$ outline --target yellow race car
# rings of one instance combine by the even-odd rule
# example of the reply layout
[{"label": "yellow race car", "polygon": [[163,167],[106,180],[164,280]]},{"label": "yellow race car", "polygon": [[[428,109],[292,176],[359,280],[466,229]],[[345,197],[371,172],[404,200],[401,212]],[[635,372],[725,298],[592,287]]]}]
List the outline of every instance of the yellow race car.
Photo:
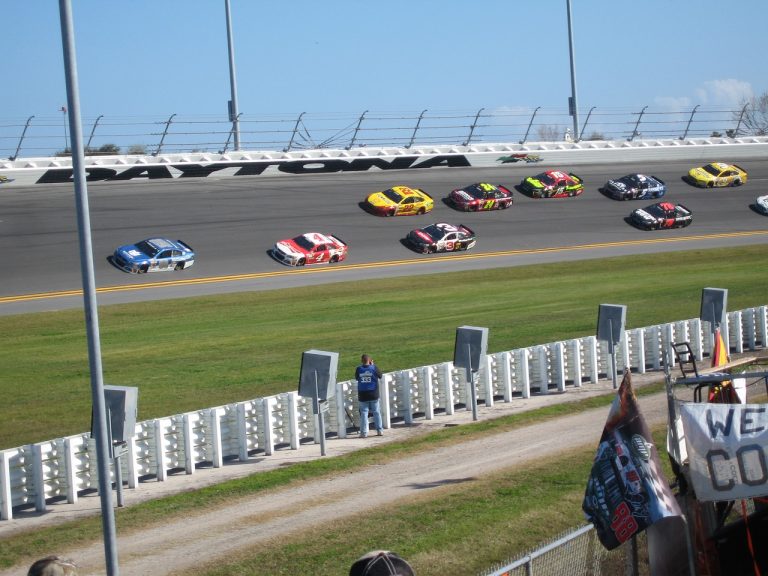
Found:
[{"label": "yellow race car", "polygon": [[739,166],[720,162],[713,162],[704,166],[691,169],[688,174],[687,181],[694,186],[711,188],[718,187],[739,186],[747,182],[747,172]]},{"label": "yellow race car", "polygon": [[434,208],[434,199],[421,189],[398,185],[383,191],[370,194],[364,203],[365,209],[374,214],[382,216],[387,216],[425,214]]}]

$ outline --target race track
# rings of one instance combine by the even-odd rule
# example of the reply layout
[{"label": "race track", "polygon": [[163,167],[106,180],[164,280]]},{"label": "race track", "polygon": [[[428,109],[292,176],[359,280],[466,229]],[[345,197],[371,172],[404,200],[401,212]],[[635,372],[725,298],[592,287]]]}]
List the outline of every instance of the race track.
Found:
[{"label": "race track", "polygon": [[[572,171],[584,178],[586,189],[582,197],[559,199],[531,199],[514,190],[514,205],[508,210],[479,213],[459,213],[441,201],[452,189],[481,180],[515,187],[523,178],[550,167],[542,165],[511,165],[489,169],[468,168],[268,177],[245,177],[110,183],[88,183],[96,280],[101,304],[257,289],[270,289],[314,283],[407,274],[440,272],[627,254],[768,242],[768,219],[749,208],[758,195],[768,194],[768,163],[754,160],[737,162],[749,172],[749,182],[740,188],[696,189],[680,179],[695,162],[579,166]],[[78,237],[72,185],[0,188],[0,244],[4,258],[0,288],[0,314],[67,308],[82,305]],[[612,201],[597,190],[608,179],[632,172],[657,175],[669,185],[666,199],[686,205],[694,213],[694,224],[684,229],[648,232],[637,230],[623,221],[630,211],[653,201]],[[194,268],[178,272],[132,275],[114,268],[106,259],[118,245],[135,242],[150,235],[184,239],[199,254]],[[350,245],[349,259],[342,264],[294,270],[277,263],[266,253],[276,240],[311,231],[335,233]],[[478,234],[478,244],[471,252],[447,255],[418,255],[401,243],[408,230],[438,221],[467,224]],[[368,193],[398,184],[421,187],[435,198],[435,210],[423,216],[380,218],[364,212],[358,205]]]}]

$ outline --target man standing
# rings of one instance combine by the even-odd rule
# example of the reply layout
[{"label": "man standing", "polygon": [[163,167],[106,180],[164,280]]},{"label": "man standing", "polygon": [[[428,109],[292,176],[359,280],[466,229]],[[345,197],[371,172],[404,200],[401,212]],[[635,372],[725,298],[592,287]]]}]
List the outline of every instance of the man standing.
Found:
[{"label": "man standing", "polygon": [[380,369],[376,366],[368,354],[363,354],[361,358],[362,364],[356,368],[355,377],[357,381],[360,419],[360,436],[364,438],[368,435],[368,414],[370,410],[373,414],[374,418],[374,423],[378,436],[383,436],[382,423],[379,405],[379,380],[382,376]]}]

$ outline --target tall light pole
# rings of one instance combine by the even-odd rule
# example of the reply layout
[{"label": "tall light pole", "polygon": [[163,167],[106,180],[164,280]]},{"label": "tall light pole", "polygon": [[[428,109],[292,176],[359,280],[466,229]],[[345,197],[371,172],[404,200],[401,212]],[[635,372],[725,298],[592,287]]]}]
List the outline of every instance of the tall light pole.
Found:
[{"label": "tall light pole", "polygon": [[230,77],[231,97],[229,108],[229,117],[232,124],[232,130],[234,137],[234,149],[240,151],[239,113],[238,108],[236,76],[234,54],[234,50],[231,19],[230,0],[225,0],[225,6],[227,33]]},{"label": "tall light pole", "polygon": [[577,91],[576,84],[575,59],[574,55],[572,21],[571,6],[571,0],[566,0],[567,4],[567,12],[570,62],[571,84],[572,95],[569,99],[569,113],[573,118],[573,135],[575,141],[579,141],[578,118]]},{"label": "tall light pole", "polygon": [[71,0],[59,0],[60,15],[71,142],[71,152],[76,205],[86,328],[93,409],[93,428],[96,445],[99,494],[100,498],[107,576],[115,576],[119,574],[115,528],[115,521],[112,500],[110,472],[110,455],[108,437],[108,428],[102,370],[100,339],[99,332],[90,220],[81,125],[80,107]]}]

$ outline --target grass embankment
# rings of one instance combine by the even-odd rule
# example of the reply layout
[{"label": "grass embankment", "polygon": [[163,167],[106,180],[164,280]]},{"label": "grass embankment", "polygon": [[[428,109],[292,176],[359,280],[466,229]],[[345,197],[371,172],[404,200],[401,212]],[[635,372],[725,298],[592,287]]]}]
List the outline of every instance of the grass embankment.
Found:
[{"label": "grass embankment", "polygon": [[[707,250],[402,278],[105,307],[99,309],[104,383],[139,387],[139,420],[146,420],[296,389],[302,351],[315,348],[340,352],[339,380],[350,378],[362,352],[370,352],[385,372],[451,360],[456,326],[469,325],[489,327],[489,351],[499,351],[594,334],[598,304],[608,302],[628,305],[627,327],[645,326],[698,316],[702,288],[709,286],[728,288],[730,310],[765,304],[765,245],[730,250]],[[0,421],[0,449],[89,431],[91,398],[84,322],[81,310],[0,317],[3,344],[0,348],[0,395],[3,399],[3,417]]]}]

